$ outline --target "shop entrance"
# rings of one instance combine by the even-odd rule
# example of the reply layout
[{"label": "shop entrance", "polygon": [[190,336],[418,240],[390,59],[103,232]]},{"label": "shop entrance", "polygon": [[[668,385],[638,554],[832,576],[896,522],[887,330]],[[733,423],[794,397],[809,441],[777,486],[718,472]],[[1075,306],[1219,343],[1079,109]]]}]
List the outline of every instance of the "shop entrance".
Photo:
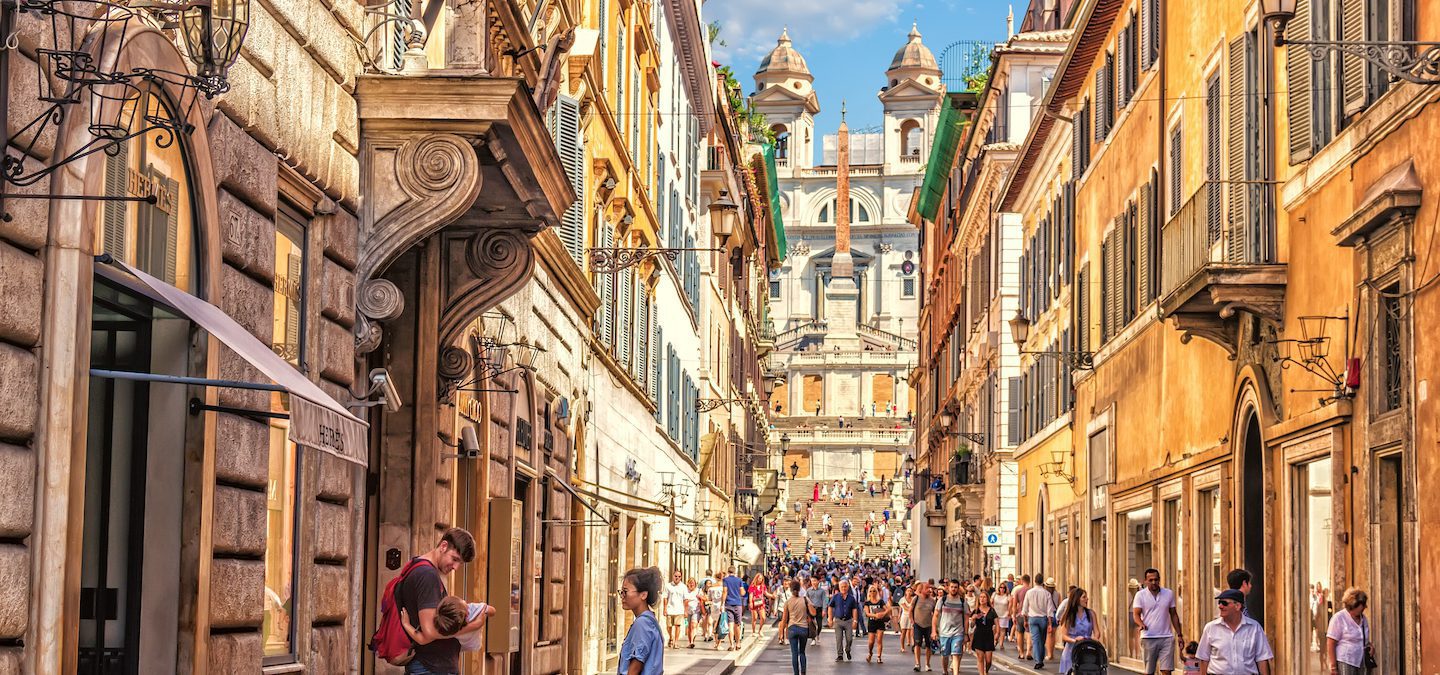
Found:
[{"label": "shop entrance", "polygon": [[[183,387],[153,387],[143,381],[92,377],[89,387],[81,575],[78,669],[80,674],[164,672],[175,667],[178,636],[181,517],[183,510],[185,404]],[[189,321],[170,314],[120,286],[97,276],[93,304],[90,365],[96,369],[185,374]]]}]

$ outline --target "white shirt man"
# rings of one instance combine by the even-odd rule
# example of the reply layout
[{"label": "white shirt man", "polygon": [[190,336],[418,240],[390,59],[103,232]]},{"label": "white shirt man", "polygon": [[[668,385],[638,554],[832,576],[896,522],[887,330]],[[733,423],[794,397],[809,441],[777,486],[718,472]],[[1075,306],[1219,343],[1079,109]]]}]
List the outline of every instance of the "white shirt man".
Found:
[{"label": "white shirt man", "polygon": [[1158,672],[1168,674],[1174,670],[1174,652],[1177,639],[1183,643],[1183,630],[1179,630],[1180,623],[1174,594],[1171,590],[1160,586],[1160,575],[1156,569],[1148,569],[1145,573],[1145,582],[1135,595],[1132,605],[1132,623],[1141,628],[1141,652],[1147,675],[1154,675]]},{"label": "white shirt man", "polygon": [[1271,675],[1274,655],[1263,629],[1255,620],[1244,614],[1244,594],[1237,590],[1225,590],[1217,596],[1217,608],[1220,616],[1206,625],[1198,643],[1197,657],[1202,661],[1202,675]]}]

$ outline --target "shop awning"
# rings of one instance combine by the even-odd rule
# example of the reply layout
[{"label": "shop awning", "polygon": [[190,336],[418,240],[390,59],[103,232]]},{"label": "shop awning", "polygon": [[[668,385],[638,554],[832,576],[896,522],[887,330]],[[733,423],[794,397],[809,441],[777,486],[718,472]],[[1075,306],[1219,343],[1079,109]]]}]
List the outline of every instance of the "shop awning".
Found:
[{"label": "shop awning", "polygon": [[568,481],[563,478],[553,469],[547,466],[545,472],[549,478],[555,482],[578,502],[593,514],[598,517],[599,521],[586,522],[585,525],[608,526],[609,522],[607,516],[595,508],[586,500],[586,496]]},{"label": "shop awning", "polygon": [[111,260],[114,264],[132,275],[161,301],[211,334],[290,395],[289,438],[297,444],[326,452],[364,467],[368,464],[368,425],[331,397],[227,314],[215,306],[119,260]]},{"label": "shop awning", "polygon": [[[583,483],[573,487],[579,493],[619,509],[635,514],[667,517],[671,515],[665,505],[601,485]],[[616,496],[608,496],[605,492],[615,492]]]},{"label": "shop awning", "polygon": [[774,249],[777,261],[786,258],[787,246],[783,222],[775,156],[775,145],[766,142],[763,147],[766,189],[776,245]]},{"label": "shop awning", "polygon": [[925,175],[921,189],[917,211],[924,220],[934,221],[945,192],[963,134],[964,127],[969,121],[954,98],[948,98],[942,108],[940,118],[927,163]]}]

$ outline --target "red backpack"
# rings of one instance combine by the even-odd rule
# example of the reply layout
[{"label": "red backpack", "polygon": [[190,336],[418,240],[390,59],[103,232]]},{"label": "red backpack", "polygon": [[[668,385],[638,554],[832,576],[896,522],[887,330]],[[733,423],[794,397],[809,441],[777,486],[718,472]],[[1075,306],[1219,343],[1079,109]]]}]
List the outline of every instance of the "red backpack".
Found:
[{"label": "red backpack", "polygon": [[411,571],[422,564],[433,566],[428,560],[417,558],[406,565],[398,576],[388,583],[382,595],[379,622],[369,644],[369,649],[388,663],[399,666],[407,664],[414,657],[413,643],[401,622],[400,609],[395,600],[395,592]]}]

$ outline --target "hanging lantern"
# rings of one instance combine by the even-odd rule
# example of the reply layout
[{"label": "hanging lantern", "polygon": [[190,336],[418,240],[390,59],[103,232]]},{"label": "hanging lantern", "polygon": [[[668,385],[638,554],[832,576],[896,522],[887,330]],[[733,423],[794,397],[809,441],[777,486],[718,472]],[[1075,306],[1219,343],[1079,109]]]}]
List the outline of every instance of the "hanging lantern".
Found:
[{"label": "hanging lantern", "polygon": [[225,92],[229,87],[226,76],[238,57],[249,26],[249,0],[200,0],[186,5],[180,15],[181,32],[190,58],[196,67],[198,77],[202,83],[201,88],[209,96]]}]

